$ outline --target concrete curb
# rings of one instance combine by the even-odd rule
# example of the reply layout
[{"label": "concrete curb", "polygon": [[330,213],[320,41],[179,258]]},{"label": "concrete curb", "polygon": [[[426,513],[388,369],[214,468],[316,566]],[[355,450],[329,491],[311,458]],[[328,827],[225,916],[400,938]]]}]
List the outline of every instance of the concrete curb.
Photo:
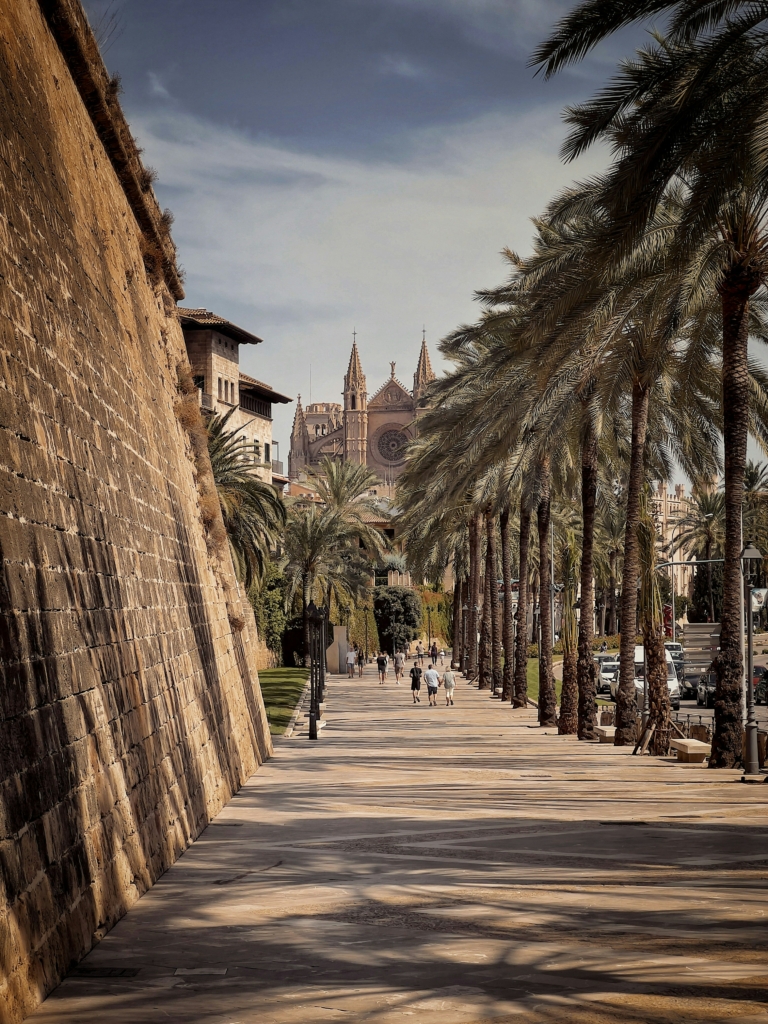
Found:
[{"label": "concrete curb", "polygon": [[288,725],[282,737],[275,738],[290,738],[293,734],[294,729],[298,720],[305,701],[308,698],[310,690],[310,681],[308,680],[295,708]]}]

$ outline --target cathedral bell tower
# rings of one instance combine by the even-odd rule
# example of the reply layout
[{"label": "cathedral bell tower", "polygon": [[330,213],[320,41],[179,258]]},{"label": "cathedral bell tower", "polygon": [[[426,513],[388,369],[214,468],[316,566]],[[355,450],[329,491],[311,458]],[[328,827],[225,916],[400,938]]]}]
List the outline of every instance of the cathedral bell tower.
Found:
[{"label": "cathedral bell tower", "polygon": [[366,380],[363,373],[356,343],[356,332],[353,332],[353,345],[348,370],[344,380],[344,405],[343,416],[344,438],[344,460],[361,464],[366,464],[367,432],[367,423],[368,417],[367,406]]}]

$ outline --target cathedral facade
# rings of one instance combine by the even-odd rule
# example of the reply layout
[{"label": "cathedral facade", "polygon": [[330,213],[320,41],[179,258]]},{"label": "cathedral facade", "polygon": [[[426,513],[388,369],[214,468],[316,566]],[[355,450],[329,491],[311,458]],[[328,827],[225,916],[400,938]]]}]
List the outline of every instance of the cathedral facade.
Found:
[{"label": "cathedral facade", "polygon": [[413,391],[408,390],[395,376],[395,362],[391,363],[391,377],[369,398],[357,345],[354,339],[348,370],[344,378],[343,404],[329,402],[313,403],[303,409],[299,395],[293,426],[289,458],[289,477],[295,480],[308,470],[318,465],[327,456],[339,460],[365,464],[377,473],[383,493],[391,488],[404,468],[406,445],[416,434],[416,420],[425,407],[424,398],[428,386],[435,378],[430,361],[424,337],[413,381]]}]

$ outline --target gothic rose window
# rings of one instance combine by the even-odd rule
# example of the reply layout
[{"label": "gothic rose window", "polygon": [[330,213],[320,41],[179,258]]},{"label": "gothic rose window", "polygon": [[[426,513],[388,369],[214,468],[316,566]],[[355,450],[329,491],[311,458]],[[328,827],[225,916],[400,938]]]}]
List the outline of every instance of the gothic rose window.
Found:
[{"label": "gothic rose window", "polygon": [[390,429],[383,432],[378,439],[377,446],[379,454],[385,461],[395,463],[400,462],[404,459],[405,453],[405,448],[409,440],[407,435],[403,431],[396,429]]}]

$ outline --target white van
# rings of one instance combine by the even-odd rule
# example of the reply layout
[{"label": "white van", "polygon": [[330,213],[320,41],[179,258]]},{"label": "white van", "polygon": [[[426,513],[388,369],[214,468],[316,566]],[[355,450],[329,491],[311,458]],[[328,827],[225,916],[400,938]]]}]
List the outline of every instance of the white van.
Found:
[{"label": "white van", "polygon": [[[636,644],[634,651],[635,685],[637,705],[642,709],[644,696],[644,680],[645,666],[644,647]],[[680,709],[680,687],[675,667],[670,653],[667,649],[664,654],[667,668],[667,683],[672,707],[675,711]],[[619,672],[611,685],[611,694],[615,701],[619,683]]]}]

